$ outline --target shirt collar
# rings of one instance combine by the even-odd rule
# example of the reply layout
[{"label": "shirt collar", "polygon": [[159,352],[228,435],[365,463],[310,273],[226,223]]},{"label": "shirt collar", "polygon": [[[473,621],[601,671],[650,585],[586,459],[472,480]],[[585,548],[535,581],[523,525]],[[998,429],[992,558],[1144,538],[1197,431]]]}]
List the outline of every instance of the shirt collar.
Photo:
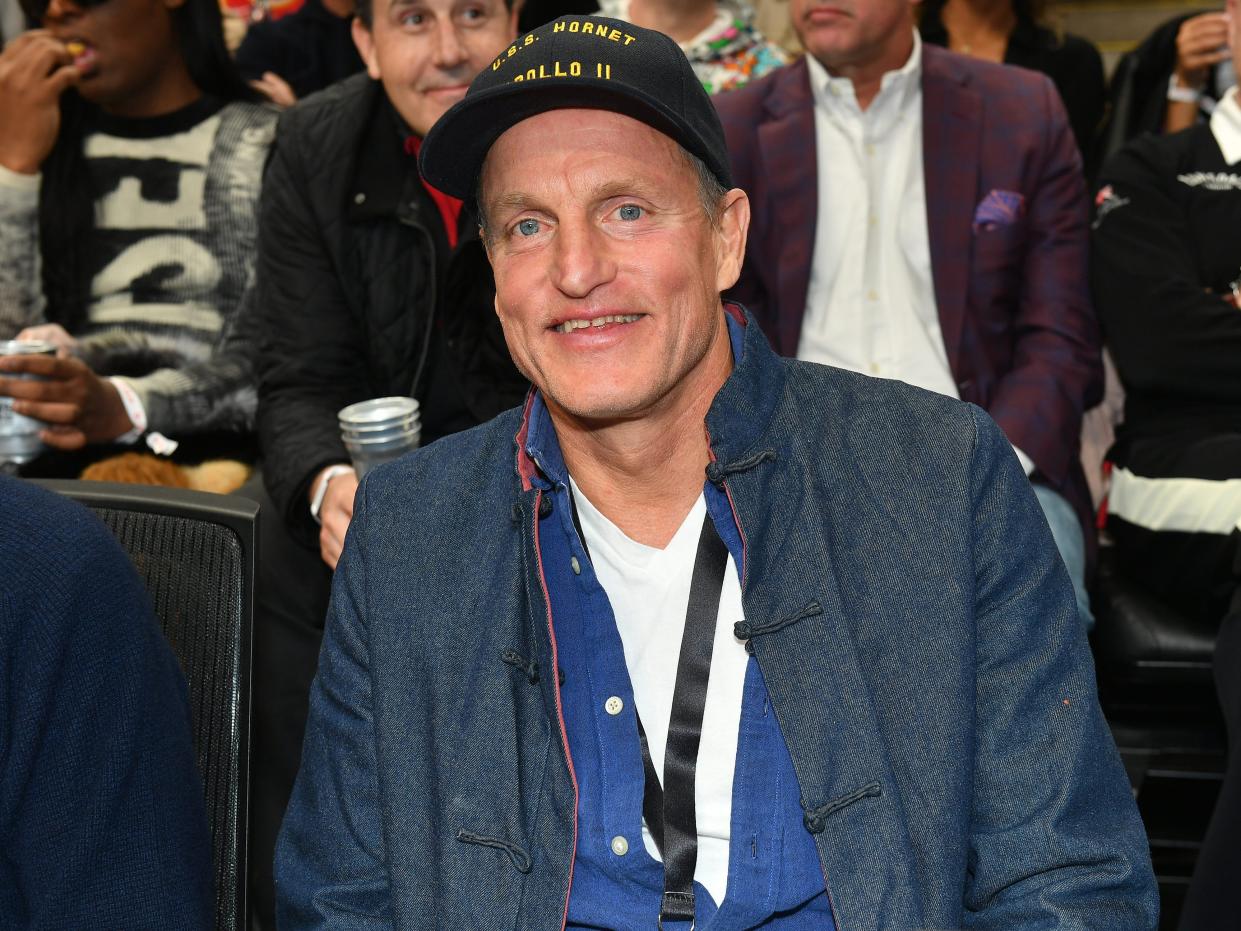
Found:
[{"label": "shirt collar", "polygon": [[1238,99],[1239,88],[1234,86],[1223,97],[1214,109],[1210,121],[1210,129],[1227,164],[1231,165],[1241,160],[1241,103]]},{"label": "shirt collar", "polygon": [[[532,477],[533,484],[545,486],[567,485],[568,473],[550,415],[540,391],[534,388],[527,410],[524,446],[526,455],[536,466],[541,476]],[[733,312],[724,311],[735,365],[740,363],[744,353],[744,343],[747,326]]]},{"label": "shirt collar", "polygon": [[[832,76],[818,60],[808,54],[806,58],[815,105],[831,113],[839,108],[844,101],[850,102],[853,108],[857,107],[855,94],[851,78]],[[908,59],[900,68],[884,73],[876,100],[887,95],[896,95],[900,104],[907,104],[920,87],[922,67],[922,41],[916,28],[913,32],[913,45]]]}]

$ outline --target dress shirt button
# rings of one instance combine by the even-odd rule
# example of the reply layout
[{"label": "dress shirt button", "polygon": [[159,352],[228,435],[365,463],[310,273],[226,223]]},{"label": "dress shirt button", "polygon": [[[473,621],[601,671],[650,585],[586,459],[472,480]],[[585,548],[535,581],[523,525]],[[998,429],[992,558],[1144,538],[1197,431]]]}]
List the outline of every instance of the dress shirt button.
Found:
[{"label": "dress shirt button", "polygon": [[871,374],[879,375],[880,369],[880,365],[875,362],[871,362],[869,367]]},{"label": "dress shirt button", "polygon": [[575,575],[580,575],[581,571],[580,563],[576,556],[570,558],[570,565],[572,570]]},{"label": "dress shirt button", "polygon": [[617,696],[612,696],[607,699],[604,704],[604,708],[609,715],[617,715],[623,710],[624,704],[622,699]]},{"label": "dress shirt button", "polygon": [[624,836],[618,835],[611,840],[611,849],[614,854],[618,856],[623,856],[627,854],[629,847],[627,840]]},{"label": "dress shirt button", "polygon": [[878,299],[878,295],[876,290],[872,289],[867,292],[866,299],[871,302],[876,302]]},{"label": "dress shirt button", "polygon": [[869,226],[873,227],[877,226],[878,220],[877,216],[872,213],[869,217]]},{"label": "dress shirt button", "polygon": [[873,156],[875,151],[875,146],[868,142],[865,146],[865,154],[868,156]]}]

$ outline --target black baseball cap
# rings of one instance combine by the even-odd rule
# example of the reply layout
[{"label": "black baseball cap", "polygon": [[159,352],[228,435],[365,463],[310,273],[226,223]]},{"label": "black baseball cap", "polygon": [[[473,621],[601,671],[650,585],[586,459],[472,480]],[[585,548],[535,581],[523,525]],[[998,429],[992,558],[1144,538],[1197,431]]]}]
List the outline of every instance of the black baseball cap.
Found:
[{"label": "black baseball cap", "polygon": [[465,97],[446,112],[429,131],[421,148],[420,162],[424,178],[440,191],[464,199],[472,199],[486,154],[497,138],[513,125],[545,111],[569,108],[603,109],[627,115],[664,133],[699,158],[727,190],[733,187],[724,133],[713,105],[680,47],[664,34],[601,16],[565,16],[532,30],[516,40],[474,79]]}]

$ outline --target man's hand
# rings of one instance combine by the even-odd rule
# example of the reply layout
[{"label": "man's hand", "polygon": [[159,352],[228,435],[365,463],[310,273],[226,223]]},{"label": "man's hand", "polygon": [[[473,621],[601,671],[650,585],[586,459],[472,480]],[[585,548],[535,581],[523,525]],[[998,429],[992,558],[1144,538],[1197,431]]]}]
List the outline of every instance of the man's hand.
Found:
[{"label": "man's hand", "polygon": [[[90,443],[110,442],[134,428],[119,394],[110,381],[98,377],[80,360],[69,358],[23,355],[0,357],[0,395],[14,398],[13,409],[16,413],[49,423],[49,427],[41,432],[40,437],[47,445],[64,450],[76,450]],[[4,377],[12,374],[31,374],[46,380],[38,381]]]},{"label": "man's hand", "polygon": [[279,107],[288,107],[296,103],[297,97],[291,86],[278,75],[270,71],[266,71],[261,78],[249,81],[251,87],[258,91]]},{"label": "man's hand", "polygon": [[80,74],[65,44],[53,38],[47,30],[32,30],[14,39],[0,54],[0,147],[0,164],[12,171],[24,174],[36,174],[52,150],[60,129],[59,99],[62,93],[79,79]]},{"label": "man's hand", "polygon": [[1211,67],[1229,58],[1231,54],[1229,47],[1230,18],[1225,12],[1199,14],[1183,22],[1179,28],[1176,41],[1177,53],[1175,72],[1178,82],[1182,87],[1198,89],[1205,85]]},{"label": "man's hand", "polygon": [[29,327],[18,333],[16,339],[20,341],[40,341],[48,343],[56,347],[58,357],[65,357],[72,354],[77,345],[77,341],[59,324],[52,323]]},{"label": "man's hand", "polygon": [[[321,528],[319,537],[321,557],[330,568],[335,570],[343,549],[345,537],[352,518],[354,499],[359,482],[355,472],[344,472],[333,477],[328,484],[319,513]],[[322,476],[322,471],[311,484],[311,495],[317,487]]]}]

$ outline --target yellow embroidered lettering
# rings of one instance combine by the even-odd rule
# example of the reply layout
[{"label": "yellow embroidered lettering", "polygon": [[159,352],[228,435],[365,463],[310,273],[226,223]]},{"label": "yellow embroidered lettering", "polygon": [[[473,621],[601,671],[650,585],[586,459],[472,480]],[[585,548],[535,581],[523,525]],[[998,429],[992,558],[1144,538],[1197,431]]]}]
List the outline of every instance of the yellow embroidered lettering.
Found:
[{"label": "yellow embroidered lettering", "polygon": [[587,22],[583,24],[581,32],[584,34],[594,34],[594,24]]},{"label": "yellow embroidered lettering", "polygon": [[569,32],[573,33],[577,33],[580,31],[581,23],[580,21],[571,21],[569,24]]},{"label": "yellow embroidered lettering", "polygon": [[608,35],[609,40],[613,41],[617,41],[621,38],[622,34],[618,29],[613,28]]},{"label": "yellow embroidered lettering", "polygon": [[517,50],[516,46],[510,46],[507,52],[507,57],[511,57],[515,54]]},{"label": "yellow embroidered lettering", "polygon": [[535,41],[535,37],[531,34],[527,34],[524,39],[523,46],[529,46]]},{"label": "yellow embroidered lettering", "polygon": [[553,32],[560,32],[565,31],[566,22],[561,21],[553,24]]},{"label": "yellow embroidered lettering", "polygon": [[558,61],[554,63],[554,69],[553,76],[560,77],[569,75],[563,69],[562,71],[561,63]]},{"label": "yellow embroidered lettering", "polygon": [[577,77],[581,75],[582,71],[581,63],[576,61],[570,63],[569,72],[571,76]]},{"label": "yellow embroidered lettering", "polygon": [[625,34],[625,40],[624,45],[628,46],[631,42],[635,41],[635,37],[629,34]]}]

